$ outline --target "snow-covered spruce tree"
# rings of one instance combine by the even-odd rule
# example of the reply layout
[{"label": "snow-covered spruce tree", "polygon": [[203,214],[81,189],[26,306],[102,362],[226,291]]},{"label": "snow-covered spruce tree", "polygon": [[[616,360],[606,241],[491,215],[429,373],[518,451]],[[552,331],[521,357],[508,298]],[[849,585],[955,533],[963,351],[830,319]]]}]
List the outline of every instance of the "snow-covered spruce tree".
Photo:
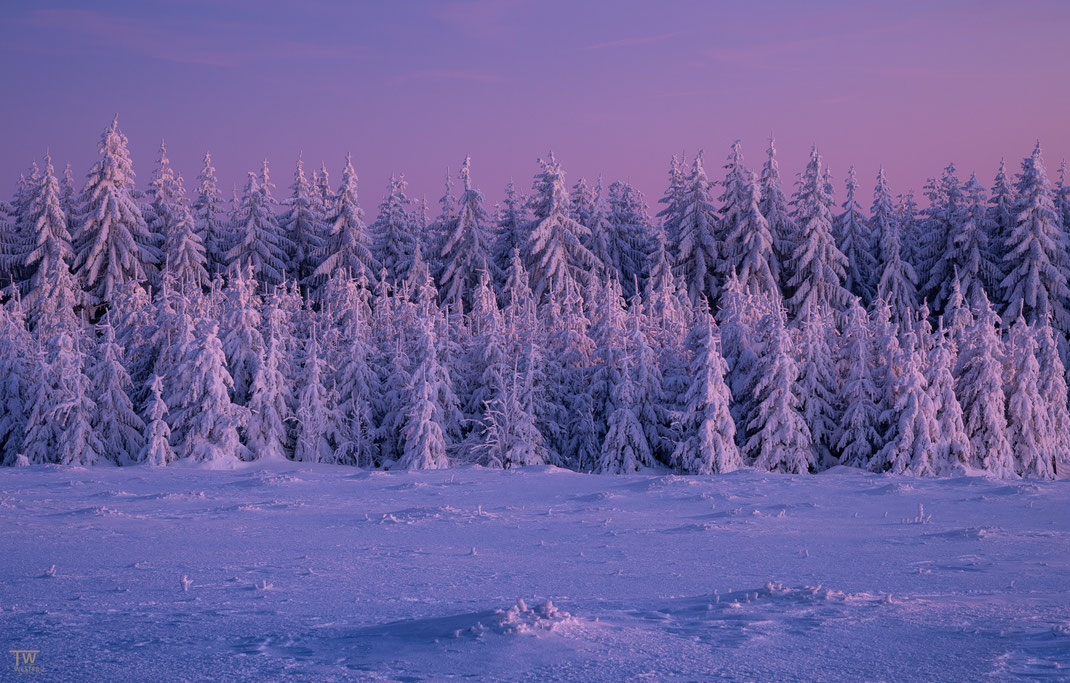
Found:
[{"label": "snow-covered spruce tree", "polygon": [[156,167],[153,172],[147,196],[150,202],[142,207],[142,214],[155,245],[160,248],[165,244],[177,219],[177,212],[180,202],[184,201],[184,190],[179,186],[177,177],[171,166],[168,156],[165,142],[161,141]]},{"label": "snow-covered spruce tree", "polygon": [[[350,320],[333,363],[335,371],[328,399],[335,401],[335,415],[330,417],[338,421],[338,434],[335,438],[336,451],[335,461],[341,464],[356,464],[362,466],[373,466],[381,462],[375,440],[374,400],[379,393],[379,379],[373,366],[374,352],[371,330],[368,320],[369,313],[365,311]],[[397,389],[402,392],[407,378],[400,368],[397,378]],[[310,351],[306,350],[305,373],[309,373]],[[403,395],[396,395],[395,399],[400,400]],[[387,385],[386,390],[393,388]]]},{"label": "snow-covered spruce tree", "polygon": [[584,178],[580,178],[573,186],[570,195],[570,217],[585,226],[590,226],[590,220],[594,210],[595,193]]},{"label": "snow-covered spruce tree", "polygon": [[401,175],[392,175],[389,182],[387,195],[380,204],[377,219],[371,227],[373,238],[373,255],[386,271],[391,282],[398,284],[407,278],[413,262],[413,257],[419,242],[411,224],[409,209],[410,204],[405,192],[407,184]]},{"label": "snow-covered spruce tree", "polygon": [[261,185],[256,173],[250,171],[239,208],[234,218],[234,240],[227,254],[228,267],[232,273],[240,269],[251,268],[253,277],[262,287],[269,288],[282,283],[287,276],[288,254],[292,249],[289,239],[284,235],[272,208],[273,204],[268,188]]},{"label": "snow-covered spruce tree", "polygon": [[933,303],[933,310],[939,314],[944,314],[951,293],[952,283],[957,273],[959,289],[971,300],[978,295],[976,291],[996,281],[998,271],[990,256],[990,249],[984,223],[984,190],[974,175],[957,196],[957,206],[946,210],[951,214],[945,219],[947,232],[945,243],[940,246],[933,270],[924,288]]},{"label": "snow-covered spruce tree", "polygon": [[744,290],[776,298],[780,296],[778,261],[774,252],[774,237],[765,218],[760,211],[760,190],[757,180],[751,171],[743,169],[739,181],[742,185],[729,196],[729,190],[725,189],[725,197],[731,197],[734,208],[724,216],[726,220],[731,217],[724,234],[723,257],[719,264],[725,280],[733,272],[739,279],[740,285]]},{"label": "snow-covered spruce tree", "polygon": [[935,344],[929,352],[926,370],[927,389],[934,408],[935,430],[933,436],[937,451],[933,463],[934,472],[938,477],[963,473],[971,461],[970,441],[965,429],[962,407],[955,391],[955,381],[953,375],[954,354],[952,341],[943,328],[941,324],[935,335]]},{"label": "snow-covered spruce tree", "polygon": [[135,409],[130,396],[131,382],[123,363],[123,351],[116,341],[114,329],[106,315],[103,324],[99,326],[100,341],[97,349],[98,357],[90,372],[94,380],[93,395],[96,399],[93,427],[101,441],[106,457],[120,465],[128,465],[136,462],[144,444],[143,431],[146,425]]},{"label": "snow-covered spruce tree", "polygon": [[167,465],[175,459],[175,454],[170,442],[171,431],[167,421],[168,408],[166,402],[163,398],[163,378],[158,375],[153,375],[149,384],[149,399],[144,414],[145,429],[142,440],[142,449],[136,454],[135,462],[156,466]]},{"label": "snow-covered spruce tree", "polygon": [[842,465],[869,470],[874,454],[881,443],[878,428],[880,415],[877,403],[880,397],[873,371],[872,334],[867,316],[859,300],[855,297],[847,311],[839,354],[842,382],[838,396],[843,407],[843,414],[836,428],[835,444]]},{"label": "snow-covered spruce tree", "polygon": [[1004,323],[1010,324],[1020,313],[1031,324],[1050,315],[1053,326],[1064,336],[1070,328],[1070,313],[1067,308],[1070,291],[1067,284],[1068,261],[1066,244],[1061,226],[1061,218],[1055,210],[1052,186],[1046,175],[1039,142],[1031,155],[1024,160],[1016,185],[1018,199],[1016,220],[1005,245],[1003,269],[1006,273],[1002,283],[1005,305],[1002,316]]},{"label": "snow-covered spruce tree", "polygon": [[724,380],[728,367],[720,351],[720,342],[712,316],[703,308],[694,323],[695,333],[689,336],[693,346],[689,349],[693,371],[684,399],[684,404],[677,417],[681,437],[672,454],[672,464],[677,470],[690,474],[712,474],[732,471],[744,466],[735,442],[736,427],[729,410],[731,396]]},{"label": "snow-covered spruce tree", "polygon": [[287,208],[279,218],[280,227],[293,247],[290,253],[288,274],[301,283],[306,283],[318,266],[324,250],[324,245],[327,229],[324,223],[325,216],[321,207],[323,203],[314,201],[315,190],[305,176],[303,160],[299,155],[296,165],[290,196],[281,203]]},{"label": "snow-covered spruce tree", "polygon": [[635,387],[632,377],[632,361],[630,353],[624,353],[622,360],[622,366],[619,373],[615,376],[616,382],[611,388],[607,409],[608,415],[606,435],[603,440],[599,460],[595,470],[599,473],[624,474],[636,472],[653,466],[655,461],[648,441],[638,417]]},{"label": "snow-covered spruce tree", "polygon": [[26,330],[22,314],[15,301],[0,307],[0,462],[13,465],[17,456],[21,453],[26,424],[30,411],[30,399],[34,395],[40,375],[34,373],[37,368],[35,342]]},{"label": "snow-covered spruce tree", "polygon": [[744,166],[741,148],[741,141],[737,139],[733,143],[723,168],[725,169],[725,178],[721,183],[723,190],[718,199],[720,206],[719,212],[720,216],[716,230],[716,234],[719,246],[719,250],[723,255],[727,235],[736,231],[736,225],[750,198],[746,188],[748,180],[748,169]]},{"label": "snow-covered spruce tree", "polygon": [[718,219],[711,194],[711,184],[705,174],[701,151],[696,155],[683,197],[682,213],[679,225],[679,236],[674,253],[674,272],[686,288],[692,303],[696,304],[703,299],[711,302],[717,301],[719,289],[715,271],[718,261],[718,250],[717,231]]},{"label": "snow-covered spruce tree", "polygon": [[665,207],[657,212],[656,217],[661,219],[661,226],[664,239],[667,243],[675,245],[678,241],[680,224],[683,214],[683,200],[687,176],[678,157],[673,155],[670,163],[669,176],[669,184],[663,196],[657,201]]},{"label": "snow-covered spruce tree", "polygon": [[434,335],[433,320],[422,318],[414,353],[415,366],[408,387],[404,424],[402,450],[397,466],[401,469],[440,469],[448,467],[445,416],[445,408],[440,401],[442,390],[441,384],[449,380],[446,370],[439,364]]},{"label": "snow-covered spruce tree", "polygon": [[803,417],[809,427],[815,451],[815,463],[817,467],[826,468],[835,464],[834,448],[836,444],[837,426],[841,422],[842,406],[838,393],[840,384],[832,348],[838,346],[834,319],[831,311],[827,309],[809,311],[802,321],[798,366],[799,370],[798,387]]},{"label": "snow-covered spruce tree", "polygon": [[1018,198],[1006,172],[1005,160],[1001,158],[999,168],[990,191],[986,216],[985,230],[990,251],[990,259],[998,269],[996,290],[988,293],[989,298],[999,310],[1004,307],[1002,282],[1009,273],[1007,266],[1008,245],[1017,219],[1017,207]]},{"label": "snow-covered spruce tree", "polygon": [[649,227],[649,219],[643,194],[631,185],[620,181],[615,181],[609,187],[607,196],[610,210],[608,216],[613,242],[614,264],[618,272],[625,296],[629,298],[637,293],[635,287],[638,281],[646,275],[648,254],[650,248]]},{"label": "snow-covered spruce tree", "polygon": [[196,330],[178,355],[182,360],[175,367],[172,382],[165,400],[172,420],[176,457],[222,467],[234,461],[252,459],[252,454],[240,441],[239,430],[248,420],[248,410],[232,402],[230,397],[233,381],[227,369],[226,358],[218,335],[218,326],[214,321],[206,320],[197,324]]},{"label": "snow-covered spruce tree", "polygon": [[754,372],[752,413],[747,424],[747,437],[744,448],[746,458],[756,469],[794,473],[806,473],[816,465],[812,437],[801,411],[798,381],[799,373],[789,333],[783,322],[783,314],[778,311],[765,317],[762,322],[768,341],[757,361]]},{"label": "snow-covered spruce tree", "polygon": [[631,300],[629,307],[628,351],[632,359],[635,397],[635,413],[643,428],[653,456],[655,460],[669,464],[677,437],[672,428],[673,415],[667,406],[664,391],[664,379],[657,354],[648,337],[649,322],[641,297],[637,293]]},{"label": "snow-covered spruce tree", "polygon": [[564,173],[551,152],[547,160],[539,159],[543,171],[535,176],[530,204],[534,218],[522,250],[524,261],[531,278],[531,286],[536,300],[541,301],[549,294],[551,283],[564,288],[571,279],[584,287],[588,286],[595,263],[592,254],[582,243],[589,231],[570,217],[568,195],[564,180]]},{"label": "snow-covered spruce tree", "polygon": [[292,409],[293,395],[284,373],[285,360],[282,356],[282,341],[278,332],[277,313],[269,313],[263,355],[258,364],[250,390],[248,406],[249,417],[244,431],[246,445],[256,460],[285,460],[291,451],[290,437],[287,422],[294,419]]},{"label": "snow-covered spruce tree", "polygon": [[127,147],[127,138],[119,131],[117,117],[103,134],[99,145],[101,158],[91,169],[82,193],[76,220],[78,227],[74,237],[75,260],[72,267],[89,297],[88,305],[94,309],[109,301],[118,286],[129,281],[144,283],[159,261],[159,250],[152,235],[148,230],[134,196],[134,175]]},{"label": "snow-covered spruce tree", "polygon": [[794,241],[796,237],[796,226],[789,210],[788,203],[783,192],[776,154],[774,139],[770,136],[766,159],[760,177],[760,199],[759,208],[767,223],[773,238],[773,251],[777,264],[776,271],[782,291],[786,294],[788,278],[790,280],[789,264],[794,248]]},{"label": "snow-covered spruce tree", "polygon": [[15,195],[10,203],[4,202],[0,203],[0,265],[0,285],[5,289],[23,278],[20,255],[26,251],[27,245],[31,243],[33,230],[30,221],[30,209],[35,191],[40,187],[41,181],[40,170],[34,160],[30,172],[21,174],[16,184]]},{"label": "snow-covered spruce tree", "polygon": [[608,280],[613,277],[620,278],[619,256],[616,252],[617,243],[614,236],[614,230],[610,220],[610,211],[607,196],[603,186],[602,177],[599,176],[590,214],[587,221],[583,225],[588,228],[588,232],[581,241],[588,249],[592,255],[594,263],[593,269],[600,283]]},{"label": "snow-covered spruce tree", "polygon": [[1055,452],[1055,474],[1070,471],[1070,410],[1067,403],[1068,392],[1064,366],[1059,355],[1053,328],[1047,319],[1034,325],[1038,348],[1037,355],[1038,365],[1041,370],[1038,387],[1039,394],[1047,409],[1048,427],[1048,438]]},{"label": "snow-covered spruce tree", "polygon": [[963,218],[963,205],[962,186],[956,174],[955,164],[949,163],[940,179],[930,179],[925,188],[930,203],[924,212],[924,219],[921,224],[922,231],[918,237],[916,271],[919,277],[919,291],[931,304],[938,304],[938,292],[952,274],[952,262],[948,260],[947,244],[959,231]]},{"label": "snow-covered spruce tree", "polygon": [[650,270],[643,296],[658,345],[664,349],[682,340],[687,330],[688,302],[673,273],[670,259],[665,244],[665,237],[659,233],[655,236],[653,251],[650,262]]},{"label": "snow-covered spruce tree", "polygon": [[210,153],[205,152],[202,170],[197,177],[199,183],[192,207],[196,230],[204,245],[206,257],[208,275],[212,277],[225,271],[227,264],[226,255],[231,246],[231,235],[230,228],[226,215],[226,208],[219,189],[215,170]]},{"label": "snow-covered spruce tree", "polygon": [[[184,199],[177,201],[171,210],[171,220],[164,244],[164,269],[172,276],[174,281],[181,290],[199,289],[208,285],[209,279],[206,250],[201,235],[197,232],[195,220]],[[180,176],[176,181],[176,187],[181,190],[182,182]]]},{"label": "snow-covered spruce tree", "polygon": [[861,298],[864,304],[868,304],[875,296],[879,273],[876,255],[877,246],[874,234],[862,213],[862,209],[857,200],[858,183],[854,168],[850,166],[845,183],[846,189],[846,198],[843,206],[844,212],[836,218],[834,233],[838,247],[847,259],[848,266],[845,286],[853,294]]},{"label": "snow-covered spruce tree", "polygon": [[810,160],[800,180],[792,202],[795,208],[794,218],[798,228],[796,242],[790,263],[791,277],[788,282],[790,293],[787,303],[789,310],[797,317],[805,316],[808,310],[816,311],[826,307],[841,312],[849,302],[849,293],[843,286],[847,265],[846,258],[836,245],[832,233],[831,210],[832,202],[822,170],[822,160],[815,146],[811,151]]},{"label": "snow-covered spruce tree", "polygon": [[626,337],[624,304],[619,286],[615,280],[611,280],[598,290],[590,333],[594,344],[592,356],[591,391],[595,421],[599,431],[599,441],[604,440],[610,417],[614,409],[614,389],[624,381],[620,377],[626,353]]},{"label": "snow-covered spruce tree", "polygon": [[1027,477],[1054,478],[1056,444],[1050,426],[1050,413],[1039,391],[1040,369],[1037,359],[1037,346],[1034,331],[1020,315],[1010,330],[1008,345],[1008,367],[1010,374],[1006,390],[1009,438],[1014,458],[1015,473]]},{"label": "snow-covered spruce tree", "polygon": [[325,385],[323,361],[317,340],[314,334],[307,341],[304,353],[304,361],[299,384],[298,408],[296,412],[297,432],[294,451],[294,460],[304,462],[337,462],[334,445],[345,439],[341,417],[335,405],[333,392]]},{"label": "snow-covered spruce tree", "polygon": [[222,338],[222,347],[225,354],[233,400],[237,404],[243,406],[247,404],[252,392],[252,386],[264,350],[264,340],[260,331],[261,321],[260,309],[261,301],[256,294],[257,284],[252,275],[252,265],[248,265],[233,272],[224,291],[224,300],[221,320],[225,329]]},{"label": "snow-covered spruce tree", "polygon": [[450,225],[440,254],[443,264],[440,282],[441,297],[443,302],[453,305],[457,311],[470,310],[472,303],[471,298],[481,272],[486,271],[496,282],[499,278],[492,254],[493,237],[491,220],[483,205],[483,193],[472,187],[470,172],[470,157],[466,157],[461,169],[460,176],[464,190],[460,200],[457,219]]},{"label": "snow-covered spruce tree", "polygon": [[930,397],[924,373],[924,360],[917,348],[917,342],[912,331],[903,334],[903,341],[896,360],[897,370],[891,406],[885,410],[881,420],[889,426],[885,436],[885,442],[875,458],[875,470],[900,474],[908,472],[920,476],[932,476],[938,473],[936,463],[938,455],[936,439],[937,435],[935,408]]},{"label": "snow-covered spruce tree", "polygon": [[372,283],[376,282],[382,265],[372,256],[371,240],[368,229],[364,222],[364,212],[359,206],[357,190],[357,176],[352,166],[351,155],[347,154],[340,186],[332,208],[327,214],[326,223],[329,230],[324,242],[324,250],[314,274],[320,282],[338,270],[344,271],[354,278],[362,274]]},{"label": "snow-covered spruce tree", "polygon": [[[29,200],[24,221],[27,231],[23,236],[24,240],[16,256],[17,272],[21,277],[22,308],[27,310],[30,327],[36,327],[39,318],[60,306],[74,305],[80,300],[74,289],[68,265],[74,258],[68,226],[68,220],[60,205],[59,186],[55,176],[50,156],[46,154],[44,171]],[[55,291],[55,285],[70,287],[67,291]]]},{"label": "snow-covered spruce tree", "polygon": [[[530,379],[536,380],[540,371],[543,376],[541,384],[545,396],[533,399],[533,408],[548,445],[551,463],[590,472],[595,466],[600,453],[602,432],[598,430],[591,384],[594,373],[590,366],[595,345],[590,336],[590,324],[578,285],[573,280],[563,292],[556,286],[544,308],[543,329],[537,338],[519,339],[525,327],[509,327],[516,316],[507,306],[506,313],[507,332],[514,355],[538,366]],[[538,354],[541,339],[545,339],[545,355]]]},{"label": "snow-covered spruce tree", "polygon": [[904,256],[901,227],[882,166],[878,173],[871,213],[871,231],[878,240],[879,259],[877,265],[879,272],[875,295],[888,306],[897,325],[901,327],[907,325],[913,314],[917,300],[917,276],[912,265]]},{"label": "snow-covered spruce tree", "polygon": [[1004,348],[999,334],[998,317],[984,295],[974,302],[974,319],[965,338],[967,342],[960,348],[955,367],[955,391],[962,409],[966,434],[970,442],[971,466],[1001,477],[1014,476],[1014,463],[1008,432],[1003,373]]},{"label": "snow-covered spruce tree", "polygon": [[481,442],[477,448],[482,461],[490,466],[508,469],[515,467],[544,464],[549,458],[544,439],[536,424],[536,417],[529,402],[530,392],[524,390],[527,381],[519,372],[518,363],[514,365],[500,386],[498,395],[487,403],[483,420],[484,427]]},{"label": "snow-covered spruce tree", "polygon": [[494,260],[503,278],[509,269],[514,251],[522,249],[527,240],[530,218],[527,211],[527,199],[516,191],[514,184],[511,179],[506,186],[502,203],[498,208],[496,236],[494,252]]},{"label": "snow-covered spruce tree", "polygon": [[85,347],[86,343],[80,329],[72,324],[65,324],[56,328],[49,338],[45,340],[36,373],[37,385],[26,425],[23,452],[31,463],[54,463],[68,465],[92,465],[107,461],[107,452],[92,424],[97,408],[93,398],[92,380],[87,375]]}]

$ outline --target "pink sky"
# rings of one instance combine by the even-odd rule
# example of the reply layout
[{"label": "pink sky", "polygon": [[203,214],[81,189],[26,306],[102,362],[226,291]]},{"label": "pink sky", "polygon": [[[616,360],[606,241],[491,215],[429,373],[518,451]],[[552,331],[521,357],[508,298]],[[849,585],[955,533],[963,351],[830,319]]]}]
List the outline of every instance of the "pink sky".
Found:
[{"label": "pink sky", "polygon": [[522,0],[435,2],[269,2],[199,0],[149,3],[9,3],[0,10],[0,59],[6,87],[0,160],[0,192],[9,197],[19,172],[49,147],[60,165],[69,158],[79,181],[94,159],[98,135],[117,111],[142,185],[148,182],[160,139],[166,137],[173,161],[191,186],[204,150],[211,149],[226,191],[267,156],[282,194],[299,150],[311,166],[325,160],[336,184],[344,153],[353,152],[365,210],[372,214],[392,172],[405,172],[412,196],[440,197],[444,170],[472,154],[474,182],[496,200],[510,176],[526,191],[538,157],[553,149],[573,181],[581,176],[631,180],[653,204],[663,190],[670,154],[704,148],[714,179],[733,139],[741,138],[748,165],[759,166],[770,131],[775,132],[786,179],[801,169],[811,142],[824,152],[839,189],[849,165],[855,164],[868,196],[879,164],[886,166],[894,191],[917,188],[953,160],[963,181],[974,170],[988,187],[1001,155],[1015,168],[1039,137],[1052,175],[1069,149],[1070,2],[1036,0],[1019,2],[768,2],[754,3]]}]

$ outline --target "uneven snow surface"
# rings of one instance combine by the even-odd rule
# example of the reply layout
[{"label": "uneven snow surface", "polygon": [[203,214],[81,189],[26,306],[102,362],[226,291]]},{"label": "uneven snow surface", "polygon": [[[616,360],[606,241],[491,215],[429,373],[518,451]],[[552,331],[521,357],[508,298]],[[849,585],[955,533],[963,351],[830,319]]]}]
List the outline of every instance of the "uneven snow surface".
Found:
[{"label": "uneven snow surface", "polygon": [[304,680],[438,680],[450,676],[502,680],[742,679],[753,680],[953,680],[1070,679],[1070,481],[916,480],[837,470],[818,476],[791,477],[745,472],[710,477],[585,475],[544,467],[502,472],[469,468],[425,473],[391,473],[285,463],[232,471],[181,469],[6,469],[0,475],[0,681],[13,675],[9,649],[38,650],[39,680],[270,680],[289,675]]}]

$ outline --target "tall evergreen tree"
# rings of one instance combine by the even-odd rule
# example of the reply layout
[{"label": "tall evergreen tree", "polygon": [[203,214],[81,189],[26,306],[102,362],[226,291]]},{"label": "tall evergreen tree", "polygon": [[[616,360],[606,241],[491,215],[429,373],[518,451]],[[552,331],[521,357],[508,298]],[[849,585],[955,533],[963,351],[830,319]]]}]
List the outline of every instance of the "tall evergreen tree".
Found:
[{"label": "tall evergreen tree", "polygon": [[369,232],[363,220],[364,214],[358,203],[357,186],[357,177],[351,162],[351,156],[347,154],[340,187],[326,220],[329,231],[324,242],[324,250],[314,274],[321,281],[338,270],[346,271],[352,277],[362,276],[374,283],[382,266],[373,255]]},{"label": "tall evergreen tree", "polygon": [[902,241],[903,231],[892,200],[883,167],[878,173],[871,213],[871,229],[879,241],[879,277],[876,289],[876,296],[889,307],[896,322],[901,328],[907,325],[913,314],[917,299],[917,276],[911,263],[904,256]]},{"label": "tall evergreen tree", "polygon": [[846,198],[843,206],[844,212],[837,217],[835,225],[835,236],[838,247],[847,259],[846,279],[845,286],[851,293],[861,298],[866,304],[874,298],[878,277],[878,268],[873,234],[856,199],[858,184],[854,168],[850,166],[845,183],[846,189]]},{"label": "tall evergreen tree", "polygon": [[289,253],[289,273],[300,283],[306,283],[318,267],[323,250],[327,230],[324,221],[325,217],[320,207],[323,203],[314,201],[315,190],[306,177],[304,171],[303,159],[299,156],[296,164],[290,196],[282,202],[286,209],[279,219],[280,228],[287,237],[293,250]]},{"label": "tall evergreen tree", "polygon": [[588,234],[588,229],[570,217],[568,196],[561,167],[551,153],[546,160],[539,159],[543,170],[535,176],[530,204],[534,218],[522,250],[523,257],[531,278],[531,286],[536,300],[542,300],[548,295],[552,283],[563,288],[572,280],[586,288],[591,276],[590,270],[595,266],[593,255],[582,242]]},{"label": "tall evergreen tree", "polygon": [[712,302],[716,301],[719,294],[717,280],[714,274],[718,262],[717,217],[711,194],[711,185],[704,170],[701,151],[695,158],[683,197],[682,213],[679,225],[679,242],[675,245],[674,262],[674,272],[686,288],[692,303],[696,304],[703,299]]},{"label": "tall evergreen tree", "polygon": [[413,256],[419,243],[410,221],[410,204],[405,192],[407,184],[402,175],[393,175],[390,180],[387,195],[380,204],[378,216],[371,228],[374,239],[372,252],[376,260],[386,271],[391,282],[400,283],[408,277],[413,261]]},{"label": "tall evergreen tree", "polygon": [[744,449],[748,459],[756,469],[794,473],[806,473],[816,465],[811,432],[803,417],[798,384],[799,371],[781,312],[766,315],[763,322],[768,341],[756,364],[753,387],[754,411],[747,424],[747,438]]},{"label": "tall evergreen tree", "polygon": [[78,228],[74,236],[75,256],[73,268],[89,296],[89,304],[94,307],[109,302],[117,287],[129,281],[144,283],[160,259],[159,250],[145,223],[134,196],[134,175],[127,147],[127,138],[119,131],[117,117],[103,133],[99,147],[101,158],[91,169],[81,196],[77,218]]},{"label": "tall evergreen tree", "polygon": [[1005,305],[1002,319],[1008,324],[1021,314],[1027,323],[1032,323],[1050,316],[1054,327],[1064,336],[1070,328],[1070,313],[1066,309],[1070,291],[1067,284],[1068,250],[1061,228],[1061,219],[1055,211],[1052,187],[1047,177],[1038,142],[1031,156],[1023,161],[1016,187],[1018,197],[1016,221],[1005,243],[1004,270],[1006,274],[1002,283]]},{"label": "tall evergreen tree", "polygon": [[776,153],[774,139],[770,136],[767,155],[760,177],[760,201],[759,208],[767,223],[773,238],[774,253],[777,263],[776,271],[781,285],[782,291],[786,291],[786,285],[790,275],[788,266],[794,249],[794,241],[796,237],[796,226],[789,210],[788,203],[783,193]]},{"label": "tall evergreen tree", "polygon": [[460,176],[464,190],[460,200],[458,216],[447,232],[441,255],[443,266],[440,286],[443,301],[455,306],[458,311],[471,309],[472,295],[481,273],[485,271],[497,281],[498,277],[492,253],[492,233],[490,218],[483,205],[483,194],[472,186],[470,172],[470,157],[466,157],[461,169]]},{"label": "tall evergreen tree", "polygon": [[728,472],[741,468],[743,463],[735,443],[736,427],[729,410],[731,396],[724,379],[727,372],[727,364],[722,356],[715,323],[707,310],[703,310],[694,323],[697,334],[691,335],[692,346],[689,350],[692,366],[697,371],[692,375],[684,400],[684,405],[678,416],[681,438],[672,454],[673,465],[682,472],[693,474],[708,474]]},{"label": "tall evergreen tree", "polygon": [[285,236],[273,211],[273,201],[270,194],[270,188],[263,185],[254,172],[250,170],[241,203],[234,220],[234,240],[227,254],[228,266],[232,272],[236,269],[251,268],[254,278],[266,289],[282,283],[287,276],[288,255],[292,248],[289,238]]},{"label": "tall evergreen tree", "polygon": [[797,316],[804,316],[809,309],[815,311],[827,307],[841,312],[849,302],[849,293],[843,286],[848,261],[836,245],[832,235],[831,210],[832,201],[822,171],[822,159],[814,146],[808,165],[799,182],[793,201],[798,234],[790,266],[792,276],[788,283],[791,293],[787,302],[790,311]]},{"label": "tall evergreen tree", "polygon": [[207,264],[207,270],[210,277],[225,271],[228,261],[226,256],[231,247],[231,234],[222,197],[219,189],[215,170],[210,153],[205,152],[203,167],[197,178],[199,183],[192,209],[196,230],[204,245]]}]

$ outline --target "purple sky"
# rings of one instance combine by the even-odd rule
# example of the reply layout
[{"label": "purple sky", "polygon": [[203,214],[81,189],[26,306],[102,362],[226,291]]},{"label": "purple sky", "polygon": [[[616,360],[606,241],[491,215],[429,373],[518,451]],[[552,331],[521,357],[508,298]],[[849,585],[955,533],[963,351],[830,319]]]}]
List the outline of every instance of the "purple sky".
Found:
[{"label": "purple sky", "polygon": [[885,164],[895,191],[920,186],[952,159],[964,180],[974,169],[987,187],[1001,155],[1016,167],[1040,137],[1051,174],[1070,149],[1070,3],[1061,0],[1009,2],[780,2],[492,0],[370,2],[205,0],[60,3],[43,0],[0,7],[0,69],[5,87],[0,116],[0,192],[9,197],[18,174],[49,145],[58,164],[70,159],[79,182],[94,158],[99,134],[118,111],[142,186],[149,180],[160,138],[166,138],[172,160],[191,186],[204,150],[212,150],[225,192],[266,156],[283,194],[300,150],[310,166],[326,160],[335,185],[344,153],[353,151],[365,210],[373,214],[391,172],[405,172],[412,196],[440,197],[444,170],[472,154],[474,182],[496,200],[511,175],[526,192],[538,158],[553,148],[572,181],[581,176],[631,180],[653,201],[662,193],[670,154],[704,147],[714,179],[731,142],[741,137],[748,165],[759,166],[770,130],[776,133],[782,169],[788,179],[801,169],[811,141],[824,152],[839,189],[849,164],[855,164],[869,196],[878,164]]}]

